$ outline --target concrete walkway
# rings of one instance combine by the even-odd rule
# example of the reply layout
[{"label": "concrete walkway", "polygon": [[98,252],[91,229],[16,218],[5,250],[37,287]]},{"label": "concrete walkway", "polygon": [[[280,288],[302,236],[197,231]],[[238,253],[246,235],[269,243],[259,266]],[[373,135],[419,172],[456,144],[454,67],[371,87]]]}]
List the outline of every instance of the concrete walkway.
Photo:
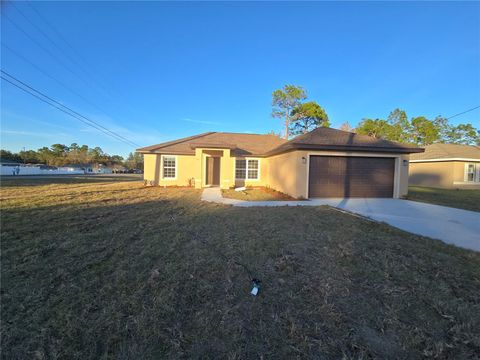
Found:
[{"label": "concrete walkway", "polygon": [[201,200],[209,202],[213,202],[222,204],[238,206],[243,207],[254,207],[259,206],[263,207],[268,206],[295,206],[300,205],[304,206],[308,205],[313,206],[317,206],[309,201],[248,201],[226,198],[222,196],[220,188],[216,187],[210,188],[204,188],[201,198]]},{"label": "concrete walkway", "polygon": [[441,240],[447,243],[480,252],[480,213],[425,203],[396,199],[365,199],[361,198],[341,199],[330,198],[326,199],[313,199],[306,201],[246,201],[223,198],[219,188],[206,188],[202,195],[202,200],[224,204],[244,207],[267,206],[316,206],[327,205],[383,222],[409,232]]}]

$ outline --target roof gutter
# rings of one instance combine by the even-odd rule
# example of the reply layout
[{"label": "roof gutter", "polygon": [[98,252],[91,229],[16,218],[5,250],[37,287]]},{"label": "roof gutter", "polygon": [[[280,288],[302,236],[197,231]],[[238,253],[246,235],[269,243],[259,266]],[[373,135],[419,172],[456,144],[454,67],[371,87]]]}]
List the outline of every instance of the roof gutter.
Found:
[{"label": "roof gutter", "polygon": [[135,151],[142,154],[160,154],[179,155],[195,155],[195,152],[189,152],[171,151],[152,150],[148,151],[138,149],[140,150]]},{"label": "roof gutter", "polygon": [[432,158],[430,159],[416,159],[410,160],[410,163],[433,162],[443,162],[454,161],[473,162],[480,162],[480,158]]},{"label": "roof gutter", "polygon": [[237,146],[236,145],[228,144],[216,144],[198,143],[194,143],[190,145],[191,150],[192,149],[201,148],[209,149],[207,148],[214,149],[228,149],[232,150],[237,148]]},{"label": "roof gutter", "polygon": [[322,145],[312,144],[292,143],[285,146],[279,146],[283,148],[278,148],[266,153],[265,156],[270,156],[280,154],[286,152],[297,150],[316,150],[347,151],[363,151],[372,152],[395,153],[403,153],[407,154],[412,153],[421,153],[425,151],[423,148],[407,148],[379,147],[357,146],[335,145]]}]

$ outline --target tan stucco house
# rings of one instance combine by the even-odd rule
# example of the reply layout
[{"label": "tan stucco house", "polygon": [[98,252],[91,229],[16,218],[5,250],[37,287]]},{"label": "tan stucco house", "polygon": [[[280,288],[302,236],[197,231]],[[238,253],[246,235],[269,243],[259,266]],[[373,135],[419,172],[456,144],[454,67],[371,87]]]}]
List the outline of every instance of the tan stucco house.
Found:
[{"label": "tan stucco house", "polygon": [[408,186],[408,164],[409,154],[424,151],[420,148],[330,128],[319,128],[288,141],[272,135],[210,132],[142,148],[136,151],[144,154],[144,179],[149,185],[172,186],[193,186],[197,188],[216,186],[227,188],[242,186],[266,186],[298,198],[327,197],[391,197],[398,198],[407,194]]},{"label": "tan stucco house", "polygon": [[474,189],[480,189],[480,148],[476,146],[461,145],[455,144],[445,144],[437,143],[425,147],[425,153],[420,153],[412,154],[410,162],[410,177],[409,181],[410,185],[445,188]]}]

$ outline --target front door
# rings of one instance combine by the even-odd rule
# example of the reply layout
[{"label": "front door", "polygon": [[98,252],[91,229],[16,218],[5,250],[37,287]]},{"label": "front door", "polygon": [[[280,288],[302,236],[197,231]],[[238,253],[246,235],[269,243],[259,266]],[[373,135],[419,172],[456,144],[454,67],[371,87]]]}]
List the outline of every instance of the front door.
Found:
[{"label": "front door", "polygon": [[211,156],[206,158],[206,185],[209,186],[219,186],[220,184],[220,157],[215,157]]}]

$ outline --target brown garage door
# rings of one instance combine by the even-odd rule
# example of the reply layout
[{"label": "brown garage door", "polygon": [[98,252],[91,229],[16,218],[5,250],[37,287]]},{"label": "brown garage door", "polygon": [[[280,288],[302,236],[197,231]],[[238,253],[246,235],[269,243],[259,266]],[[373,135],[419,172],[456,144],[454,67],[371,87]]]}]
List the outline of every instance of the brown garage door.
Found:
[{"label": "brown garage door", "polygon": [[309,181],[309,197],[393,197],[394,171],[395,158],[353,157],[331,156],[310,156]]}]

